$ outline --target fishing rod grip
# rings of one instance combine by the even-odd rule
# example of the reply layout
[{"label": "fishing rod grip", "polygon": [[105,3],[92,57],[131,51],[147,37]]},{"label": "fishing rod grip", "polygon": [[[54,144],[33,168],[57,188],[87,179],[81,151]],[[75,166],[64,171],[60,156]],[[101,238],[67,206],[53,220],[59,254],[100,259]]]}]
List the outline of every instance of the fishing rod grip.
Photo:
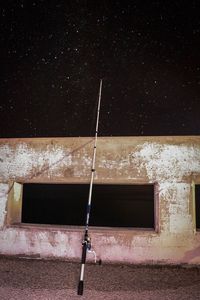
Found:
[{"label": "fishing rod grip", "polygon": [[87,242],[85,239],[82,246],[82,251],[81,266],[80,280],[79,281],[77,294],[79,295],[83,295],[84,281],[83,282],[84,276],[84,271],[86,259],[87,247],[88,247]]},{"label": "fishing rod grip", "polygon": [[84,281],[80,280],[78,286],[78,290],[77,294],[79,295],[83,295],[83,282]]}]

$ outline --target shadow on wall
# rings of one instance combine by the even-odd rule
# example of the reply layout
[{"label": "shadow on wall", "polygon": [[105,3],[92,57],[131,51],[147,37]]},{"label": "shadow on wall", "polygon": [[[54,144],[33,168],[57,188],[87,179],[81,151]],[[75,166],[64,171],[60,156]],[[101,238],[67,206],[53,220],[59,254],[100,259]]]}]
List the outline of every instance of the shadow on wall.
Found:
[{"label": "shadow on wall", "polygon": [[197,257],[200,257],[200,246],[197,247],[197,248],[187,251],[181,260],[181,262],[192,262],[193,259]]},{"label": "shadow on wall", "polygon": [[28,178],[26,178],[30,180],[41,175],[45,172],[47,171],[54,166],[58,164],[62,161],[67,157],[68,157],[73,154],[79,150],[80,150],[89,144],[94,140],[92,139],[91,139],[85,143],[82,145],[81,145],[72,151],[71,151],[68,153],[63,157],[57,161],[47,166],[46,165],[39,171],[32,175]]}]

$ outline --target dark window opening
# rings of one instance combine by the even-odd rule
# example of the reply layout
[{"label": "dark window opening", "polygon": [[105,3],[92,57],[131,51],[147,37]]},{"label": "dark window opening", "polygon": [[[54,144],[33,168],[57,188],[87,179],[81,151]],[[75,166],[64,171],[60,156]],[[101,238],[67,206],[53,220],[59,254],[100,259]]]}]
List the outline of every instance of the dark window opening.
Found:
[{"label": "dark window opening", "polygon": [[[90,217],[90,226],[116,227],[129,227],[154,228],[154,185],[100,185],[95,184],[93,187],[91,212]],[[22,222],[25,223],[48,224],[69,225],[77,225],[81,226],[85,224],[86,213],[89,189],[89,184],[24,184],[23,189],[22,216]]]},{"label": "dark window opening", "polygon": [[196,228],[199,229],[200,229],[200,185],[195,185],[195,200],[196,216]]}]

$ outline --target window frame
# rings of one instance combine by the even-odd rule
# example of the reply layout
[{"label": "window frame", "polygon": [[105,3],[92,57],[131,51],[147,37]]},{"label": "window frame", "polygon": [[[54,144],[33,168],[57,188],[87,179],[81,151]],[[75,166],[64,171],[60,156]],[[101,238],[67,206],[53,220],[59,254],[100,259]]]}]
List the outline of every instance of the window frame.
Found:
[{"label": "window frame", "polygon": [[[199,186],[200,189],[200,183],[198,182],[192,182],[192,191],[193,207],[193,216],[194,230],[199,233],[200,233],[200,225],[198,228],[197,225],[197,209],[196,200],[197,202],[196,195],[196,186]],[[200,217],[200,211],[199,213],[199,219]]]},{"label": "window frame", "polygon": [[[34,227],[42,227],[42,228],[46,227],[51,228],[53,227],[72,230],[77,231],[82,230],[85,226],[75,225],[62,225],[56,224],[48,225],[50,224],[27,223],[22,223],[22,210],[23,192],[23,188],[24,184],[56,184],[53,182],[25,182],[21,183],[15,182],[10,183],[10,190],[8,198],[7,214],[6,221],[7,226],[15,226],[25,227],[29,226]],[[159,193],[159,186],[157,182],[151,183],[141,182],[143,183],[121,183],[117,182],[116,185],[153,185],[154,203],[154,228],[132,227],[125,227],[121,226],[117,227],[99,226],[94,226],[90,225],[90,229],[97,232],[102,230],[109,231],[129,231],[142,232],[140,231],[155,233],[160,233],[160,216]],[[16,206],[16,187],[20,188],[20,200]],[[57,184],[72,184],[67,182],[56,183]],[[79,182],[74,183],[74,185],[79,184],[83,184]],[[101,184],[100,182],[96,184]],[[111,183],[114,185],[116,183]],[[86,184],[88,183],[83,183]]]}]

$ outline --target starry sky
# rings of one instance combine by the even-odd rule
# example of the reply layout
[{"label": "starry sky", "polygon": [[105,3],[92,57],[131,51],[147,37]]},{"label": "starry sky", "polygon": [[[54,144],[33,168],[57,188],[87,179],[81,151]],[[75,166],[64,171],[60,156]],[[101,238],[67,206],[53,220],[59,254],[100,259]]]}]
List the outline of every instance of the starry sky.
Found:
[{"label": "starry sky", "polygon": [[53,1],[45,0],[2,0],[0,4],[0,57],[1,61],[0,76],[0,137],[42,137],[89,136],[94,135],[97,102],[100,78],[103,78],[102,103],[100,115],[99,136],[180,135],[200,135],[200,5],[198,0],[181,1],[138,0],[134,1],[78,0]]}]

